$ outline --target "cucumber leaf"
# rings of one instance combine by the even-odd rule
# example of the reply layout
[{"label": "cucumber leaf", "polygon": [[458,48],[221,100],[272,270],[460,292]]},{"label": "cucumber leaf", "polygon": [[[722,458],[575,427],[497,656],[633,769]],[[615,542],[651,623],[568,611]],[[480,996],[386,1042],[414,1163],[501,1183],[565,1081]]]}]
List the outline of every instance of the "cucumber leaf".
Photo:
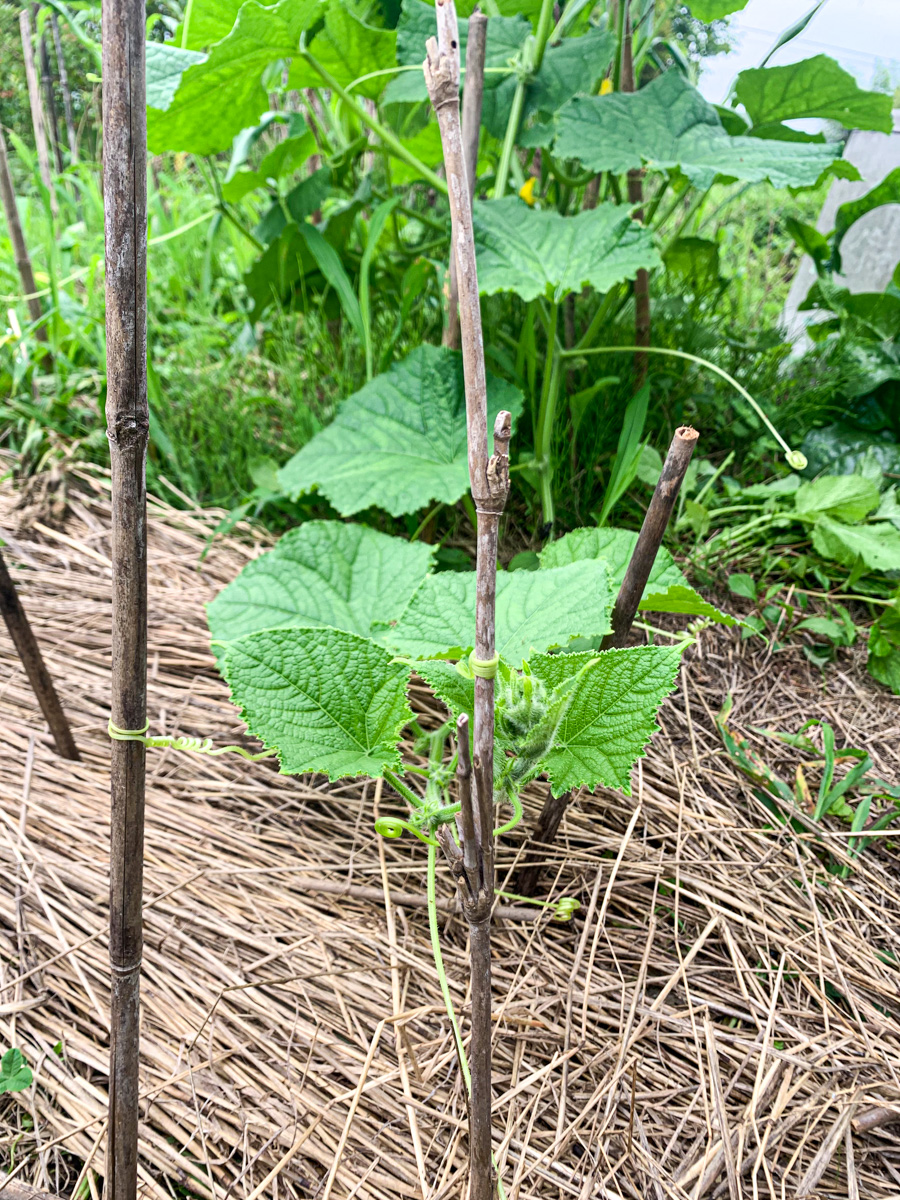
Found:
[{"label": "cucumber leaf", "polygon": [[[385,102],[420,102],[429,100],[422,70],[427,39],[436,35],[435,8],[418,0],[405,0],[397,27],[396,60],[398,65],[415,67],[420,69],[400,73],[389,83],[384,96]],[[485,72],[484,85],[486,94],[501,85],[504,76],[498,73],[499,69],[508,68],[510,60],[516,55],[531,32],[531,23],[521,15],[489,17],[485,48]],[[468,29],[468,17],[459,17],[458,26],[461,64],[465,64]]]},{"label": "cucumber leaf", "polygon": [[[533,649],[539,652],[563,646],[575,637],[597,637],[609,631],[609,616],[612,600],[607,569],[601,561],[576,562],[556,570],[497,572],[496,649],[505,662],[517,668]],[[462,658],[474,645],[476,573],[443,572],[426,577],[415,593],[402,617],[379,639],[397,651],[413,658]]]},{"label": "cucumber leaf", "polygon": [[[226,37],[233,29],[244,0],[191,0],[186,49],[204,50]],[[184,22],[182,21],[177,27],[173,40],[174,45],[183,46]]]},{"label": "cucumber leaf", "polygon": [[254,0],[245,0],[230,34],[214,45],[205,61],[196,63],[185,70],[180,83],[166,110],[148,108],[148,145],[152,154],[174,149],[205,155],[226,150],[239,130],[257,124],[261,113],[268,109],[268,97],[262,85],[262,73],[271,63],[296,54],[301,33],[312,26],[323,13],[323,0],[283,0],[268,9]]},{"label": "cucumber leaf", "polygon": [[320,628],[263,630],[226,645],[223,672],[249,731],[277,753],[283,774],[318,772],[333,780],[349,776],[380,776],[386,768],[400,767],[397,739],[412,715],[405,696],[410,671],[372,641],[342,630]]},{"label": "cucumber leaf", "polygon": [[[541,553],[541,569],[554,568],[577,561],[599,559],[608,566],[613,594],[618,592],[639,535],[633,531],[608,527],[578,529],[549,544]],[[722,625],[731,626],[738,624],[737,620],[717,609],[692,588],[668,551],[660,547],[639,607],[639,611],[664,612],[703,617]]]},{"label": "cucumber leaf", "polygon": [[376,626],[399,618],[413,593],[432,566],[433,548],[420,542],[412,543],[363,526],[332,521],[310,521],[286,533],[271,550],[250,562],[206,608],[213,641],[228,642],[260,630],[293,626],[309,628],[328,626],[369,637]]},{"label": "cucumber leaf", "polygon": [[812,186],[840,154],[839,144],[802,144],[726,134],[716,109],[674,69],[660,76],[636,93],[574,98],[561,111],[557,119],[554,153],[560,158],[576,158],[591,170],[619,173],[645,165],[662,171],[678,167],[695,187],[708,188],[718,175],[749,182],[768,180],[777,187]]},{"label": "cucumber leaf", "polygon": [[[418,510],[430,502],[455,503],[468,489],[467,443],[465,401],[461,355],[452,351],[424,344],[344,401],[333,421],[283,466],[278,475],[280,487],[295,497],[317,487],[345,517],[374,505],[396,516]],[[491,430],[496,414],[505,408],[517,416],[522,406],[522,394],[510,384],[488,374],[488,425]]]},{"label": "cucumber leaf", "polygon": [[588,285],[603,293],[617,283],[634,278],[640,268],[652,269],[662,264],[649,232],[631,219],[627,207],[608,203],[566,218],[554,211],[533,209],[517,197],[475,203],[474,223],[480,293],[514,292],[527,301],[543,296],[556,302]]},{"label": "cucumber leaf", "polygon": [[[310,54],[344,86],[372,73],[393,67],[395,62],[396,31],[373,27],[362,20],[341,0],[329,0],[325,16],[325,28],[315,36],[309,48]],[[292,65],[289,76],[289,87],[299,90],[324,86],[321,76],[305,59],[297,58]],[[391,76],[377,75],[352,88],[355,95],[378,99]]]},{"label": "cucumber leaf", "polygon": [[745,107],[755,128],[773,125],[789,119],[816,118],[835,120],[848,129],[876,130],[887,133],[892,132],[892,96],[861,89],[855,78],[824,53],[811,58],[784,66],[745,69],[738,75],[735,91],[737,101]]},{"label": "cucumber leaf", "polygon": [[710,22],[721,19],[746,7],[748,0],[688,0],[688,5],[693,15],[699,20],[705,22]]},{"label": "cucumber leaf", "polygon": [[543,765],[555,796],[578,787],[610,786],[630,795],[630,771],[658,726],[656,716],[663,699],[673,688],[683,646],[648,646],[609,650],[595,656],[588,653],[531,657],[528,662],[534,676],[554,690],[570,675],[577,675],[571,699]]},{"label": "cucumber leaf", "polygon": [[146,102],[148,107],[164,111],[168,108],[179,86],[184,72],[190,67],[206,61],[206,55],[165,43],[151,41],[146,43]]},{"label": "cucumber leaf", "polygon": [[862,522],[867,515],[878,507],[880,496],[878,483],[861,475],[823,475],[809,482],[803,482],[794,495],[795,508],[799,516],[809,519],[824,515],[851,523]]}]

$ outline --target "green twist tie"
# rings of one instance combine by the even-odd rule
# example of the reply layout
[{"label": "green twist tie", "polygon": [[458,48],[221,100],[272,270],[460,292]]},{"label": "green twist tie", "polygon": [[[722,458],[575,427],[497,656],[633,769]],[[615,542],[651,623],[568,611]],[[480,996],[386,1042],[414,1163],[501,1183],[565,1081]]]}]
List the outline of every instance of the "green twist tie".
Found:
[{"label": "green twist tie", "polygon": [[486,679],[492,679],[496,677],[498,667],[500,660],[499,654],[495,654],[491,659],[483,660],[476,658],[473,652],[469,657],[468,662],[473,675]]},{"label": "green twist tie", "polygon": [[235,753],[249,761],[258,761],[275,756],[274,752],[266,751],[254,754],[239,746],[233,745],[215,748],[211,739],[186,736],[162,736],[156,737],[146,736],[149,728],[149,720],[140,730],[129,730],[120,728],[110,719],[108,723],[108,734],[111,739],[119,741],[138,741],[147,748],[168,748],[212,756],[216,756],[227,753]]}]

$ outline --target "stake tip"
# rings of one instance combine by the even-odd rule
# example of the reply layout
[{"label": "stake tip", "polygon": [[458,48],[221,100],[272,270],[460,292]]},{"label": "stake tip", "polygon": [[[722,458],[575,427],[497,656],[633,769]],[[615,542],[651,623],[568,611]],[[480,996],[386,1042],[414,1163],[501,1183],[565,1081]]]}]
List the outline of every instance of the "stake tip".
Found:
[{"label": "stake tip", "polygon": [[683,441],[690,442],[696,442],[700,435],[698,431],[691,426],[680,426],[675,433],[675,437]]}]

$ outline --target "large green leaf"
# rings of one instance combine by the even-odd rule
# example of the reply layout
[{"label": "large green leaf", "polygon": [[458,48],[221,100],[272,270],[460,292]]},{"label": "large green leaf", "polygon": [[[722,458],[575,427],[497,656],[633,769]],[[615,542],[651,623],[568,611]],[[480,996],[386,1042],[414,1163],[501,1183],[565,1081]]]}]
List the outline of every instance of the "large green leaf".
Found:
[{"label": "large green leaf", "polygon": [[705,22],[711,22],[725,17],[746,7],[748,0],[688,0],[691,13],[698,19]]},{"label": "large green leaf", "polygon": [[[540,652],[565,645],[575,637],[596,637],[609,631],[609,615],[612,599],[606,565],[596,561],[572,563],[557,570],[501,572],[497,575],[496,619],[496,649],[506,663],[518,667],[533,649]],[[476,576],[474,572],[444,572],[426,577],[397,623],[385,632],[381,640],[403,654],[416,658],[462,658],[474,645]]]},{"label": "large green leaf", "polygon": [[854,567],[860,561],[871,571],[900,572],[900,532],[890,522],[877,522],[864,525],[847,525],[828,516],[821,516],[814,523],[812,533],[813,546],[818,553],[845,566]]},{"label": "large green leaf", "polygon": [[214,45],[205,61],[197,63],[183,72],[180,85],[166,110],[148,109],[148,145],[153,154],[168,150],[188,151],[199,154],[213,154],[227,148],[236,134],[245,127],[255,125],[268,106],[268,98],[262,86],[262,73],[272,62],[295,54],[301,33],[321,17],[324,0],[283,0],[268,9],[253,0],[247,0],[240,9],[236,24],[228,36]]},{"label": "large green leaf", "polygon": [[[604,562],[609,570],[612,589],[615,594],[621,585],[638,537],[635,531],[606,527],[577,529],[550,544],[541,553],[541,569],[559,567],[572,562],[598,559]],[[669,551],[660,547],[639,606],[640,611],[665,612],[704,617],[720,624],[730,626],[738,623],[735,618],[721,612],[696,592],[676,565]]]},{"label": "large green leaf", "polygon": [[558,158],[576,158],[591,170],[621,173],[645,164],[657,170],[678,167],[696,187],[710,187],[717,174],[754,183],[767,179],[776,186],[810,186],[841,153],[838,144],[802,144],[726,134],[715,108],[674,69],[660,76],[636,93],[574,98],[559,113],[554,149]]},{"label": "large green leaf", "polygon": [[851,523],[862,522],[879,504],[879,488],[876,482],[861,475],[823,475],[816,479],[802,484],[795,493],[794,502],[798,515],[807,519],[814,519],[822,514]]},{"label": "large green leaf", "polygon": [[[372,27],[364,22],[341,0],[329,0],[325,16],[325,27],[313,40],[309,48],[310,54],[344,86],[372,73],[393,67],[395,62],[396,31]],[[299,89],[322,86],[322,78],[305,60],[298,58],[291,66],[288,86]],[[353,94],[374,99],[378,98],[384,89],[389,76],[378,75],[354,87]]]},{"label": "large green leaf", "polygon": [[[418,69],[399,73],[390,83],[383,98],[387,102],[414,102],[427,101],[428,95],[422,70],[427,39],[436,35],[435,8],[418,0],[404,0],[401,16],[397,27],[396,60],[399,65]],[[489,18],[485,50],[485,91],[488,92],[501,85],[504,77],[496,72],[509,66],[509,62],[518,52],[531,30],[530,22],[521,16]],[[464,65],[468,33],[468,19],[460,18],[458,24],[461,61]]]},{"label": "large green leaf", "polygon": [[369,640],[344,631],[324,629],[279,629],[254,633],[226,646],[223,672],[250,731],[278,754],[283,773],[320,772],[332,779],[361,775],[380,776],[385,768],[399,767],[398,737],[411,716],[406,697],[409,669],[393,661],[390,653]]},{"label": "large green leaf", "polygon": [[862,90],[852,76],[827,55],[821,55],[785,66],[747,69],[738,74],[735,93],[738,102],[744,105],[754,126],[770,126],[789,119],[818,118],[836,120],[847,129],[878,130],[889,134],[892,130],[892,97],[886,94]]},{"label": "large green leaf", "polygon": [[[580,37],[567,37],[547,46],[539,71],[526,88],[522,112],[522,122],[537,113],[552,115],[576,94],[592,92],[611,64],[615,48],[615,37],[599,27],[593,27]],[[502,138],[505,133],[517,83],[516,76],[512,74],[499,78],[497,85],[485,91],[482,110],[482,122],[495,137]]]},{"label": "large green leaf", "polygon": [[433,549],[423,543],[411,543],[362,526],[331,521],[310,521],[286,533],[272,550],[251,561],[207,607],[211,637],[216,641],[230,641],[260,630],[290,626],[311,628],[326,625],[368,637],[376,625],[396,620],[403,612],[411,596],[432,565]]},{"label": "large green leaf", "polygon": [[[343,515],[350,515],[374,505],[396,516],[415,511],[434,500],[454,504],[468,488],[466,416],[461,356],[447,349],[423,345],[343,402],[334,420],[279,471],[279,484],[294,497],[317,487]],[[497,413],[505,408],[516,416],[521,410],[522,396],[510,383],[488,375],[489,429]]]},{"label": "large green leaf", "polygon": [[151,41],[146,44],[146,102],[148,107],[164,111],[168,108],[180,84],[182,76],[189,67],[206,61],[206,55],[174,46],[170,44]]},{"label": "large green leaf", "polygon": [[660,704],[673,687],[683,646],[668,647],[648,646],[606,651],[598,655],[580,654],[530,657],[529,664],[533,674],[550,688],[557,689],[568,676],[578,675],[570,702],[557,733],[554,745],[543,762],[554,795],[582,786],[593,789],[600,785],[617,788],[630,795],[630,771],[658,726],[656,719]]},{"label": "large green leaf", "polygon": [[541,296],[556,301],[589,285],[602,292],[627,279],[634,279],[640,268],[653,269],[661,264],[650,233],[631,219],[627,207],[609,203],[567,218],[552,210],[535,210],[516,197],[476,203],[474,217],[479,285],[482,295],[510,291],[529,301]]},{"label": "large green leaf", "polygon": [[[186,49],[207,49],[228,35],[232,30],[244,0],[191,0]],[[184,21],[176,29],[174,43],[179,46],[183,45]],[[275,0],[269,0],[270,4]]]}]

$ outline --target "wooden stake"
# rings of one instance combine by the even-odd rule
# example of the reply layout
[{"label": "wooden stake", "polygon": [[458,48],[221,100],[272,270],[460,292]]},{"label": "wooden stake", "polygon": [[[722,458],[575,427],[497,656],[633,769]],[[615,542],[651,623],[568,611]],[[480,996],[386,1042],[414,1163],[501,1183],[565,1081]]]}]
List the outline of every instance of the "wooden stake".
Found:
[{"label": "wooden stake", "polygon": [[624,577],[611,617],[612,630],[601,643],[601,649],[624,646],[654,563],[699,435],[692,427],[680,427],[675,433]]},{"label": "wooden stake", "polygon": [[[55,164],[57,173],[62,174],[64,167],[62,156],[53,84],[53,79],[47,47],[46,39],[42,33],[39,39],[39,57],[41,69],[41,75],[48,117]],[[35,4],[32,9],[36,23],[39,10],[39,5]]]},{"label": "wooden stake", "polygon": [[[611,617],[612,631],[602,640],[601,649],[624,646],[635,617],[699,435],[695,429],[681,426],[675,433],[624,577]],[[546,847],[554,841],[563,817],[572,797],[571,791],[555,798],[549,791],[526,849],[523,865],[516,879],[516,890],[521,895],[534,895],[542,870],[540,861],[545,855]]]},{"label": "wooden stake", "polygon": [[[470,205],[473,201],[477,175],[477,162],[483,100],[485,54],[488,18],[476,9],[469,18],[462,114],[462,129],[463,151]],[[456,350],[460,347],[459,300],[455,247],[451,239],[449,275],[448,317],[443,336],[442,344]]]},{"label": "wooden stake", "polygon": [[[649,272],[641,267],[637,272],[634,284],[635,314],[635,344],[640,347],[650,346],[651,336],[651,322]],[[623,41],[623,54],[621,88],[623,93],[633,93],[636,89],[633,59],[633,40],[630,7],[630,0],[624,0],[626,6],[625,15],[625,35]],[[627,172],[628,202],[635,206],[632,217],[643,223],[643,169],[639,168]],[[635,377],[635,390],[639,390],[646,381],[649,364],[649,355],[640,349],[634,357]]]},{"label": "wooden stake", "polygon": [[54,220],[58,215],[58,208],[50,168],[50,162],[41,99],[33,49],[31,25],[28,10],[24,8],[20,13],[20,30],[26,75],[39,169],[41,179],[49,194],[51,210]]},{"label": "wooden stake", "polygon": [[457,22],[453,0],[436,0],[437,38],[428,39],[424,72],[429,95],[439,122],[448,187],[459,292],[460,331],[465,381],[470,486],[477,513],[476,604],[473,754],[470,778],[465,778],[468,748],[465,723],[459,724],[463,817],[463,864],[451,862],[458,874],[460,898],[469,929],[472,996],[470,1053],[471,1093],[469,1100],[469,1200],[491,1200],[495,1194],[491,1157],[491,979],[490,924],[494,892],[493,822],[494,680],[487,668],[477,666],[494,661],[496,577],[499,523],[509,491],[510,413],[500,412],[494,425],[494,454],[488,457],[486,378],[470,194],[463,150],[459,106],[460,67]]},{"label": "wooden stake", "polygon": [[40,651],[39,646],[29,623],[2,555],[0,553],[0,610],[48,726],[60,757],[80,762],[80,756],[57,693]]},{"label": "wooden stake", "polygon": [[42,321],[43,313],[39,299],[36,294],[37,288],[32,267],[19,216],[4,136],[0,128],[0,194],[14,252],[14,255],[31,321],[36,324],[35,337],[46,344],[48,337],[46,328]]},{"label": "wooden stake", "polygon": [[[142,730],[146,720],[147,570],[145,467],[149,425],[146,367],[146,195],[145,6],[143,0],[104,0],[102,30],[104,189],[106,246],[107,420],[112,476],[112,722],[127,730]],[[110,951],[111,983],[111,1047],[106,1195],[111,1200],[135,1200],[137,1182],[139,1086],[139,991],[142,949],[141,911],[145,773],[145,749],[139,741],[115,741],[111,748]]]},{"label": "wooden stake", "polygon": [[60,34],[58,20],[55,10],[51,10],[50,18],[53,35],[57,64],[57,71],[63,98],[64,112],[70,155],[70,162],[74,164],[78,160],[76,127],[74,120],[71,95]]}]

